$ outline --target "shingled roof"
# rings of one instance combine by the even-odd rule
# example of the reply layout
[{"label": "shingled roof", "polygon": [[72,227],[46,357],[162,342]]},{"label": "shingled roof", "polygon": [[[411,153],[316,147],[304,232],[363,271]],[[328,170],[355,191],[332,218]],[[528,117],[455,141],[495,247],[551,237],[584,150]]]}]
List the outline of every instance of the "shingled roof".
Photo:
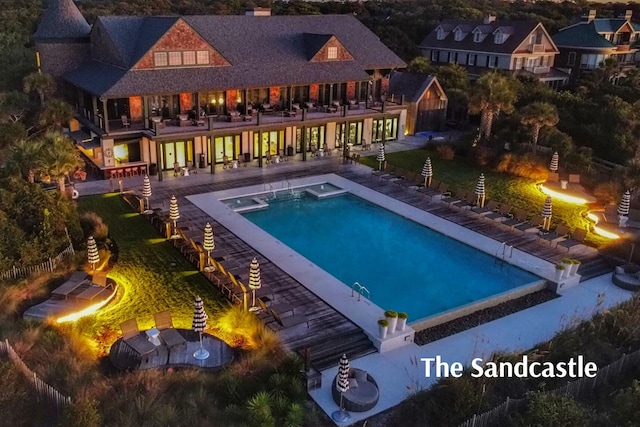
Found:
[{"label": "shingled roof", "polygon": [[[96,95],[111,97],[152,94],[166,92],[191,92],[201,90],[223,90],[231,88],[247,88],[365,80],[370,77],[366,70],[403,68],[407,65],[380,41],[378,37],[351,15],[310,15],[306,16],[202,16],[167,17],[104,17],[98,18],[126,66],[91,60],[65,76],[68,81]],[[178,19],[182,19],[232,65],[225,67],[201,67],[142,70],[131,68],[162,36]],[[309,52],[333,35],[355,59],[346,61],[309,62]]]},{"label": "shingled roof", "polygon": [[58,39],[81,38],[87,38],[91,30],[90,26],[72,0],[51,0],[34,35],[34,39]]},{"label": "shingled roof", "polygon": [[390,78],[388,93],[390,95],[392,94],[398,97],[404,96],[406,102],[418,102],[425,92],[435,79],[432,75],[404,72],[393,72]]},{"label": "shingled roof", "polygon": [[592,20],[591,22],[578,24],[562,29],[557,33],[552,36],[554,43],[559,46],[564,47],[589,48],[615,48],[615,45],[607,40],[597,32],[594,22]]},{"label": "shingled roof", "polygon": [[[509,54],[514,52],[517,48],[526,38],[540,23],[533,21],[495,21],[485,24],[483,20],[463,20],[449,19],[441,21],[439,25],[424,38],[419,47],[425,48],[472,51],[491,52]],[[502,44],[496,44],[492,35],[498,28],[502,33],[509,35]],[[483,32],[486,36],[481,42],[474,42],[472,31],[477,28]],[[466,36],[460,41],[455,40],[453,30],[460,26]],[[437,40],[437,30],[439,26],[445,31],[446,35],[442,40]]]}]

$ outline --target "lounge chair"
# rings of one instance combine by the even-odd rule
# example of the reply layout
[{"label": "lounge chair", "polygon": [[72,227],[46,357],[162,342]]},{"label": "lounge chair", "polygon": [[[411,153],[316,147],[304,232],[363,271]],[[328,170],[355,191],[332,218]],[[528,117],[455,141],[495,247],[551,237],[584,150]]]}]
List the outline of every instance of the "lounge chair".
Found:
[{"label": "lounge chair", "polygon": [[381,180],[386,177],[390,175],[393,175],[397,169],[398,168],[394,165],[385,163],[383,168],[384,172],[380,173],[374,173],[375,176],[378,176],[379,180]]},{"label": "lounge chair", "polygon": [[372,170],[372,176],[380,176],[385,174],[388,173],[387,169],[391,170],[392,169],[392,165],[387,163],[387,161],[384,161],[380,170]]},{"label": "lounge chair", "polygon": [[559,175],[558,173],[550,172],[548,175],[547,182],[555,182],[555,183],[559,182]]},{"label": "lounge chair", "polygon": [[154,314],[155,327],[159,330],[161,341],[169,348],[185,344],[186,346],[187,340],[173,327],[171,312],[167,310]]},{"label": "lounge chair", "polygon": [[307,317],[303,315],[299,314],[292,314],[288,316],[283,317],[276,311],[270,309],[269,311],[277,322],[282,326],[286,328],[292,327],[302,323],[306,323],[308,329],[309,327],[309,321]]},{"label": "lounge chair", "polygon": [[285,154],[285,150],[283,149],[281,149],[277,152],[279,153],[280,161],[286,162],[287,160],[288,162],[288,158]]},{"label": "lounge chair", "polygon": [[570,238],[560,241],[556,245],[556,247],[561,246],[567,248],[567,253],[575,246],[584,245],[584,239],[586,238],[587,232],[585,229],[577,229],[572,233]]},{"label": "lounge chair", "polygon": [[141,356],[145,356],[156,351],[156,346],[149,342],[145,337],[141,335],[138,327],[137,320],[134,318],[123,322],[119,325],[122,331],[122,339],[127,344],[137,353]]},{"label": "lounge chair", "polygon": [[510,218],[511,205],[509,204],[502,204],[498,210],[496,212],[492,212],[485,215],[483,216],[486,218],[501,222],[506,220]]},{"label": "lounge chair", "polygon": [[539,230],[543,220],[542,216],[538,215],[534,215],[529,221],[512,227],[513,230],[517,230],[521,231],[525,233],[537,231]]},{"label": "lounge chair", "polygon": [[461,209],[470,209],[474,208],[477,204],[477,195],[473,192],[468,192],[465,197],[464,200],[459,203],[454,204],[453,206],[454,206]]},{"label": "lounge chair", "polygon": [[419,173],[413,172],[408,172],[403,179],[398,180],[394,181],[394,183],[406,188],[413,189],[418,189],[421,182],[421,177]]},{"label": "lounge chair", "polygon": [[103,288],[107,286],[107,273],[105,272],[100,271],[94,273],[92,279],[92,283],[99,286],[103,287]]},{"label": "lounge chair", "polygon": [[478,206],[471,209],[472,212],[479,215],[480,216],[485,216],[490,213],[492,213],[497,210],[499,205],[498,202],[495,201],[490,199],[484,207],[480,207]]},{"label": "lounge chair", "polygon": [[564,240],[568,235],[569,231],[569,227],[565,224],[561,224],[556,227],[554,232],[541,233],[538,237],[538,241],[543,240],[547,241],[550,245],[555,242],[559,242],[560,240]]},{"label": "lounge chair", "polygon": [[404,169],[400,168],[395,168],[394,172],[384,175],[383,174],[380,178],[381,180],[392,181],[403,179],[404,179],[406,172]]},{"label": "lounge chair", "polygon": [[454,194],[443,198],[441,200],[442,202],[447,204],[450,208],[466,200],[468,193],[469,192],[463,191],[459,191]]},{"label": "lounge chair", "polygon": [[257,299],[259,305],[263,312],[269,314],[271,310],[276,311],[278,314],[290,312],[294,315],[294,306],[287,303],[281,303],[275,304],[271,303],[267,306],[265,301],[261,298]]},{"label": "lounge chair", "polygon": [[526,219],[528,215],[527,211],[523,209],[517,209],[513,217],[505,220],[500,223],[510,228],[511,228],[527,222]]}]

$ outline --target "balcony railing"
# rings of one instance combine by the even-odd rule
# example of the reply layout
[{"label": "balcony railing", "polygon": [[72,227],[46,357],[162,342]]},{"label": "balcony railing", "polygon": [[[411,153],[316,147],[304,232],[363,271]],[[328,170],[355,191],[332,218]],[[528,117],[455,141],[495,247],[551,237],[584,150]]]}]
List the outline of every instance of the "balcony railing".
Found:
[{"label": "balcony railing", "polygon": [[541,53],[545,52],[545,46],[542,44],[530,44],[528,48],[529,52],[534,53]]},{"label": "balcony railing", "polygon": [[548,66],[535,66],[533,67],[527,67],[526,70],[534,74],[542,74],[547,73],[550,71],[550,67]]},{"label": "balcony railing", "polygon": [[630,50],[630,44],[626,43],[627,44],[619,44],[616,46],[616,50],[618,51],[625,52]]}]

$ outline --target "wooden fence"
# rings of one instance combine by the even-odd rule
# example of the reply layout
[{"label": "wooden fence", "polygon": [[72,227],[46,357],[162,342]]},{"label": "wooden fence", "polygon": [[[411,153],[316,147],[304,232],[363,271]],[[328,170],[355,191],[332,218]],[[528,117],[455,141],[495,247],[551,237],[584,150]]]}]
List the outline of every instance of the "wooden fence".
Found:
[{"label": "wooden fence", "polygon": [[69,246],[62,251],[55,257],[47,260],[40,264],[22,268],[16,268],[15,266],[10,270],[0,273],[0,280],[13,280],[21,277],[25,277],[33,273],[53,272],[62,261],[68,256],[72,256],[75,252],[72,244],[70,242]]},{"label": "wooden fence", "polygon": [[39,378],[34,372],[30,370],[11,346],[7,340],[0,341],[0,355],[7,355],[13,363],[32,383],[35,389],[38,402],[44,403],[50,408],[55,408],[58,414],[66,407],[72,403],[71,398],[62,394],[56,389]]},{"label": "wooden fence", "polygon": [[[619,379],[629,367],[637,366],[640,361],[640,350],[638,350],[628,355],[623,354],[621,358],[614,362],[598,370],[596,376],[592,378],[584,377],[568,383],[549,392],[575,398],[587,394],[593,393],[597,385],[604,385],[611,381]],[[508,398],[505,402],[490,410],[479,415],[475,415],[471,418],[459,425],[459,427],[483,427],[497,424],[499,420],[508,414],[511,410],[519,410],[525,407],[529,398],[525,398],[519,399],[512,399]]]}]

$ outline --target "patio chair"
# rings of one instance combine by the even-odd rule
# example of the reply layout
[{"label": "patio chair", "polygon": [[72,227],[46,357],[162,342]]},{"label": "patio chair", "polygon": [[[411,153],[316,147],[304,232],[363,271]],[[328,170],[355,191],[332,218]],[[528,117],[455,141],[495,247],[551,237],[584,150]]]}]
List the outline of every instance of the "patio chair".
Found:
[{"label": "patio chair", "polygon": [[280,149],[278,152],[279,157],[280,155],[280,160],[285,162],[288,161],[288,157],[285,155],[285,151],[284,149]]},{"label": "patio chair", "polygon": [[475,207],[471,209],[472,212],[480,216],[481,217],[483,217],[490,213],[494,213],[498,208],[499,204],[497,201],[491,200],[487,202],[487,204],[483,207]]},{"label": "patio chair", "polygon": [[527,211],[523,209],[517,209],[513,217],[505,220],[501,222],[501,224],[510,228],[526,223],[526,219],[528,215]]},{"label": "patio chair", "polygon": [[146,356],[156,351],[156,347],[144,337],[140,333],[136,319],[133,318],[121,323],[120,327],[122,331],[122,340],[128,345],[137,353],[141,356]]},{"label": "patio chair", "polygon": [[564,240],[568,235],[569,231],[569,227],[565,224],[561,224],[556,227],[554,232],[543,233],[538,235],[538,241],[543,240],[549,242],[549,246],[555,242],[557,246],[557,244],[560,240]]},{"label": "patio chair", "polygon": [[122,115],[121,117],[122,125],[123,127],[128,128],[130,126],[130,122],[128,117],[126,115]]},{"label": "patio chair", "polygon": [[171,312],[167,310],[154,314],[154,320],[156,328],[160,331],[160,339],[169,349],[184,344],[186,347],[187,341],[173,326]]},{"label": "patio chair", "polygon": [[226,169],[231,168],[231,164],[228,156],[226,155],[224,155],[223,158],[223,169]]},{"label": "patio chair", "polygon": [[571,187],[576,190],[583,191],[584,191],[584,187],[580,184],[581,179],[580,174],[569,174],[568,177],[568,181]]},{"label": "patio chair", "polygon": [[486,218],[501,222],[506,220],[510,218],[509,217],[511,209],[511,205],[509,204],[502,204],[499,209],[495,212],[491,212],[483,216]]},{"label": "patio chair", "polygon": [[588,232],[584,229],[577,229],[572,233],[570,238],[560,241],[556,245],[556,247],[561,246],[567,248],[568,253],[574,246],[584,245],[584,241]]},{"label": "patio chair", "polygon": [[512,227],[513,230],[517,230],[521,231],[525,233],[538,231],[539,230],[543,220],[542,216],[538,215],[534,215],[529,221]]},{"label": "patio chair", "polygon": [[174,177],[178,177],[177,176],[182,174],[183,173],[181,168],[178,162],[174,162],[173,169],[174,167]]},{"label": "patio chair", "polygon": [[269,306],[267,306],[265,301],[261,298],[257,298],[258,303],[260,307],[264,313],[270,314],[270,310],[275,310],[278,314],[290,312],[294,315],[294,308],[291,304],[285,303],[281,303],[275,304],[271,302]]},{"label": "patio chair", "polygon": [[194,162],[188,161],[187,164],[187,170],[188,170],[190,174],[197,174],[198,172],[197,168],[195,167]]}]

